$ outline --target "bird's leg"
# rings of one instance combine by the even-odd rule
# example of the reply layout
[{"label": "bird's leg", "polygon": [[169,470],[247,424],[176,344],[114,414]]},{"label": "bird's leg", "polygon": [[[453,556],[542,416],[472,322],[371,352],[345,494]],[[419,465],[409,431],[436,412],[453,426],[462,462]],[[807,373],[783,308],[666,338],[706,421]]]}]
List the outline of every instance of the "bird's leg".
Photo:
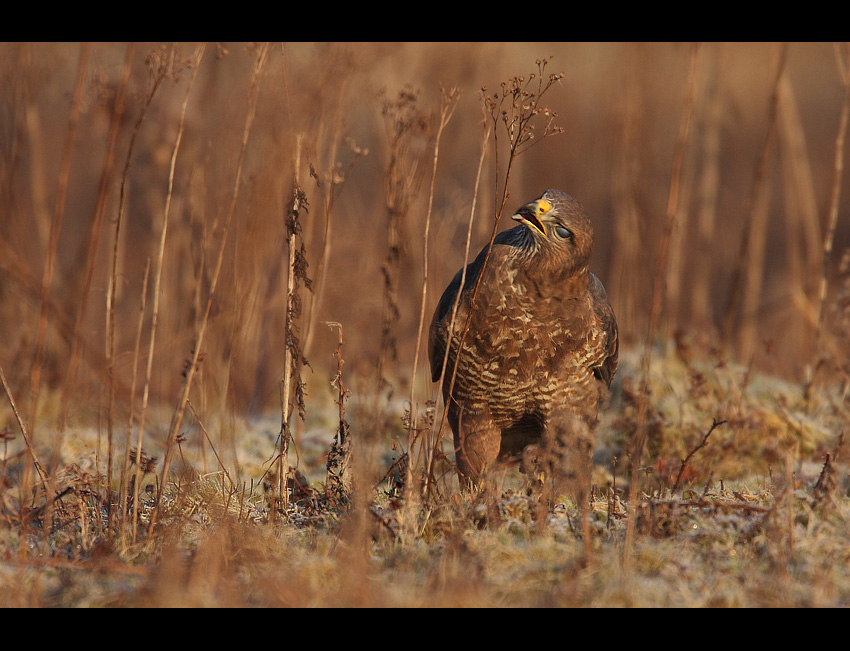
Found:
[{"label": "bird's leg", "polygon": [[495,465],[499,454],[501,442],[501,430],[496,426],[487,409],[477,413],[467,412],[455,405],[450,411],[449,418],[454,435],[454,442],[457,466],[461,476],[461,485],[478,485]]}]

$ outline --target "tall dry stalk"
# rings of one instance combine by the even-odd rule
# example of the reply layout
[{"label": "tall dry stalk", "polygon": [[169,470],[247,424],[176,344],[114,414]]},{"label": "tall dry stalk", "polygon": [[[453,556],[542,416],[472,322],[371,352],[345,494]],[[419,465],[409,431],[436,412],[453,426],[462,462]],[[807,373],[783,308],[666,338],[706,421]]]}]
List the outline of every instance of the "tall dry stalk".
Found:
[{"label": "tall dry stalk", "polygon": [[779,140],[782,168],[782,187],[785,203],[786,254],[788,261],[788,288],[792,309],[801,316],[793,320],[788,333],[790,341],[808,341],[817,321],[815,305],[807,296],[821,267],[822,243],[813,174],[809,160],[808,147],[794,89],[788,76],[782,76],[779,89]]},{"label": "tall dry stalk", "polygon": [[301,136],[299,135],[295,157],[291,193],[285,217],[286,239],[288,254],[286,296],[286,316],[284,337],[285,347],[284,375],[280,383],[281,403],[281,428],[279,436],[278,469],[278,508],[273,508],[270,523],[275,521],[274,515],[278,509],[285,514],[288,506],[288,496],[287,485],[290,472],[288,459],[289,445],[291,438],[290,421],[294,404],[298,405],[300,416],[304,418],[303,387],[299,372],[305,362],[297,332],[296,323],[300,314],[301,303],[297,288],[302,281],[309,287],[310,281],[306,274],[307,261],[302,237],[301,212],[307,210],[307,195],[299,184],[301,160]]},{"label": "tall dry stalk", "polygon": [[[780,85],[787,58],[788,43],[782,43],[779,48],[768,107],[767,129],[757,163],[744,227],[727,302],[722,332],[722,338],[725,348],[735,344],[741,357],[749,358],[755,349],[758,320],[758,309],[763,281],[769,196],[767,175],[773,141],[776,135]],[[733,343],[733,333],[738,335]],[[740,314],[740,324],[736,326]]]},{"label": "tall dry stalk", "polygon": [[[60,235],[65,214],[65,205],[71,168],[73,147],[80,115],[80,110],[87,70],[90,45],[84,42],[80,49],[76,79],[63,149],[57,192],[55,200],[40,292],[41,310],[37,327],[35,350],[30,373],[30,386],[29,425],[30,437],[35,438],[37,412],[41,381],[41,373],[46,340],[49,310],[49,294],[55,271]],[[29,472],[27,463],[25,473],[25,480]]]},{"label": "tall dry stalk", "polygon": [[[486,155],[492,127],[491,123],[485,118],[480,154],[472,196],[469,216],[468,220],[463,262],[461,268],[461,286],[464,286],[466,278],[466,269],[469,262],[469,256],[473,225],[475,216],[482,172]],[[445,414],[443,415],[439,431],[432,438],[430,445],[430,456],[428,460],[428,470],[426,478],[426,493],[430,495],[435,486],[436,478],[435,474],[444,423]],[[437,387],[442,387],[448,363],[448,347],[441,364],[441,373],[437,383]],[[455,323],[459,301],[455,301],[452,307],[452,315],[450,321],[449,331],[453,331]]]},{"label": "tall dry stalk", "polygon": [[724,105],[720,84],[719,46],[705,46],[708,50],[705,61],[705,85],[706,105],[703,111],[703,123],[700,129],[700,153],[701,169],[697,184],[696,249],[693,270],[689,311],[691,324],[697,329],[708,332],[714,322],[714,316],[711,299],[713,286],[715,282],[713,248],[717,222],[717,206],[721,173],[721,130]]},{"label": "tall dry stalk", "polygon": [[[124,462],[119,485],[119,508],[121,528],[123,533],[125,519],[128,513],[127,505],[128,501],[128,481],[131,456],[131,447],[134,416],[134,404],[136,391],[138,370],[138,362],[140,350],[142,333],[146,310],[146,301],[149,279],[151,260],[149,256],[146,260],[143,278],[139,312],[133,356],[133,367],[131,380],[129,412],[125,446]],[[141,450],[139,450],[135,458],[136,463],[140,461]],[[135,488],[136,478],[134,482],[134,494],[137,495]],[[132,507],[136,510],[137,506],[135,502]]]},{"label": "tall dry stalk", "polygon": [[388,158],[384,183],[387,213],[387,250],[381,269],[383,281],[383,297],[380,335],[381,339],[376,371],[379,385],[379,394],[384,392],[389,400],[393,392],[393,384],[387,376],[387,366],[398,359],[396,327],[400,317],[398,302],[402,260],[406,247],[403,237],[406,220],[419,189],[425,157],[425,147],[417,149],[420,139],[427,137],[431,127],[429,116],[417,108],[418,93],[409,88],[402,88],[394,100],[384,100],[382,109],[388,144]]},{"label": "tall dry stalk", "polygon": [[[71,395],[73,390],[82,351],[81,341],[83,324],[86,314],[95,264],[109,192],[112,183],[116,146],[125,109],[125,104],[136,47],[134,43],[129,43],[126,50],[110,121],[106,147],[97,194],[93,218],[90,225],[88,242],[85,252],[85,269],[83,276],[80,296],[77,305],[77,315],[72,338],[71,349],[66,377],[62,392],[58,425],[59,435],[56,439],[61,442],[67,419]],[[113,389],[113,361],[114,350],[107,344],[108,372],[110,385]],[[107,315],[108,323],[112,323],[112,314],[108,311]],[[114,298],[110,293],[110,301]]]},{"label": "tall dry stalk", "polygon": [[337,360],[337,372],[331,384],[338,390],[338,396],[337,401],[339,422],[338,429],[327,458],[327,472],[325,486],[325,493],[333,502],[345,504],[350,502],[353,491],[352,445],[349,424],[345,416],[345,402],[347,395],[343,379],[343,372],[344,360],[342,355],[343,341],[343,333],[342,324],[335,322],[326,322],[329,328],[338,328],[338,344],[335,353]]},{"label": "tall dry stalk", "polygon": [[652,300],[650,308],[649,320],[640,369],[641,374],[636,428],[632,439],[629,443],[629,458],[631,478],[629,492],[629,511],[623,556],[624,571],[628,574],[630,570],[636,520],[640,462],[647,434],[647,419],[649,407],[648,383],[654,343],[657,335],[664,302],[664,280],[666,276],[668,251],[671,235],[676,223],[683,161],[689,139],[696,86],[696,76],[701,48],[697,43],[692,49],[685,98],[673,160],[670,187],[664,229],[654,272]]},{"label": "tall dry stalk", "polygon": [[[52,493],[48,476],[36,453],[31,436],[20,414],[3,370],[0,365],[0,381],[11,406],[25,442],[28,457],[37,473],[45,491],[48,504],[52,501]],[[22,488],[26,489],[26,484],[21,483]],[[24,492],[22,489],[22,496]]]},{"label": "tall dry stalk", "polygon": [[251,80],[248,98],[248,107],[239,156],[237,163],[233,190],[222,233],[216,264],[211,281],[207,303],[192,352],[192,358],[188,366],[182,391],[172,418],[156,500],[150,522],[150,532],[154,530],[161,505],[162,494],[169,474],[171,458],[180,430],[193,380],[198,368],[199,359],[222,266],[229,233],[236,207],[247,147],[253,124],[262,76],[269,50],[268,44],[262,44],[257,50],[255,63]]},{"label": "tall dry stalk", "polygon": [[456,87],[448,90],[441,88],[441,100],[440,113],[434,141],[434,151],[431,177],[423,237],[423,279],[417,333],[415,341],[413,365],[411,374],[410,391],[408,433],[408,443],[407,448],[409,457],[407,467],[408,475],[405,486],[413,487],[413,473],[419,462],[414,452],[414,448],[418,435],[415,396],[416,380],[427,301],[429,238],[441,139],[444,129],[448,124],[456,108],[460,92]]},{"label": "tall dry stalk", "polygon": [[[148,350],[135,458],[135,475],[133,483],[133,541],[137,541],[139,508],[139,486],[142,476],[142,453],[157,329],[159,315],[160,291],[165,248],[173,189],[173,180],[177,154],[182,137],[186,108],[189,96],[205,47],[201,45],[196,50],[193,65],[193,72],[181,110],[181,115],[174,146],[172,150],[169,178],[154,279],[151,329],[148,344]],[[148,59],[152,74],[151,83],[145,103],[135,125],[122,177],[119,199],[119,218],[116,224],[116,234],[113,255],[113,263],[117,258],[117,249],[121,217],[123,210],[126,183],[134,144],[143,120],[155,92],[164,78],[167,69],[152,53]]]},{"label": "tall dry stalk", "polygon": [[838,129],[836,136],[833,164],[833,179],[826,230],[824,235],[822,265],[817,307],[817,321],[815,338],[816,344],[816,356],[806,384],[806,395],[809,395],[822,352],[825,307],[827,291],[829,268],[838,216],[844,161],[844,149],[847,129],[850,118],[850,45],[843,44],[843,52],[835,51],[839,71],[844,87],[844,93]]},{"label": "tall dry stalk", "polygon": [[612,199],[615,215],[612,260],[606,284],[609,290],[609,295],[617,300],[617,311],[621,324],[620,336],[625,337],[627,332],[633,332],[639,315],[640,275],[633,272],[640,266],[641,242],[641,215],[637,194],[639,183],[638,156],[641,148],[639,140],[643,118],[642,109],[645,100],[641,92],[640,73],[645,66],[642,44],[630,44],[626,46],[624,66],[624,92],[620,106],[623,113],[621,118],[622,124],[612,178]]}]

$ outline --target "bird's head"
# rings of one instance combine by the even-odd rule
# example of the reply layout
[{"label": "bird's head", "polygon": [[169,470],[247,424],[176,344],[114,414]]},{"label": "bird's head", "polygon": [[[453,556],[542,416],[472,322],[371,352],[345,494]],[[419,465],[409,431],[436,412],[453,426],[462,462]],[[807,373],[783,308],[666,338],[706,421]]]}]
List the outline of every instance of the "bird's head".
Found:
[{"label": "bird's head", "polygon": [[581,204],[569,195],[561,191],[549,189],[545,191],[539,198],[521,207],[511,218],[527,226],[527,232],[523,239],[527,250],[534,254],[535,262],[571,272],[587,266],[592,252],[593,232],[591,223]]}]

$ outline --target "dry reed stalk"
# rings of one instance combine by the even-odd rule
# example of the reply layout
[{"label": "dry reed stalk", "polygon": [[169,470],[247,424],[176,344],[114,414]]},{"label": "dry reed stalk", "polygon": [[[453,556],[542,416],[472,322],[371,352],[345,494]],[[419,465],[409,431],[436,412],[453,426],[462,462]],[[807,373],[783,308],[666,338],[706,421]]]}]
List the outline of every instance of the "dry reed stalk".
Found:
[{"label": "dry reed stalk", "polygon": [[[38,459],[32,440],[20,415],[3,371],[0,365],[0,380],[18,422],[26,447],[27,464],[25,468],[20,485],[20,501],[21,525],[19,535],[21,542],[19,549],[19,560],[23,561],[29,548],[28,539],[28,518],[23,515],[26,511],[24,504],[28,482],[23,482],[29,478],[28,468],[31,462],[38,475],[45,493],[45,497],[48,513],[52,507],[55,492],[49,478]],[[49,523],[50,519],[44,519]]]},{"label": "dry reed stalk", "polygon": [[[267,270],[268,280],[265,284],[265,292],[261,299],[258,294],[256,299],[262,307],[260,311],[260,331],[256,339],[259,350],[256,357],[261,361],[256,365],[253,383],[253,388],[248,407],[249,415],[259,415],[262,411],[268,385],[270,366],[267,362],[269,346],[276,344],[276,338],[272,334],[273,317],[281,310],[279,304],[281,271],[285,255],[274,255]],[[288,90],[287,63],[285,44],[280,44],[280,67],[282,79],[284,112],[287,130],[291,133],[297,133],[292,123],[292,113]],[[300,132],[296,138],[300,138]]]},{"label": "dry reed stalk", "polygon": [[328,455],[327,467],[326,492],[337,502],[346,503],[350,501],[354,488],[352,476],[352,461],[350,429],[345,416],[345,402],[347,395],[343,380],[343,370],[344,360],[342,356],[343,340],[342,324],[335,322],[326,322],[328,328],[338,328],[338,344],[335,353],[337,360],[337,374],[330,384],[338,390],[338,409],[339,423],[336,436]]},{"label": "dry reed stalk", "polygon": [[842,60],[840,53],[836,50],[838,68],[844,87],[844,92],[838,129],[836,134],[833,167],[833,180],[826,229],[824,235],[822,264],[817,309],[817,321],[815,337],[816,350],[809,379],[806,383],[806,396],[808,397],[821,356],[824,318],[830,260],[837,223],[844,163],[844,147],[850,111],[850,46],[844,45],[844,55],[847,60]]},{"label": "dry reed stalk", "polygon": [[[218,464],[228,481],[231,493],[236,490],[236,484],[233,480],[218,452],[207,429],[204,425],[202,420],[192,404],[191,401],[187,401],[187,405],[198,424],[203,434],[206,441],[214,455]],[[204,469],[204,473],[206,474],[206,469]]]},{"label": "dry reed stalk", "polygon": [[[807,296],[807,290],[821,270],[822,242],[814,182],[806,138],[793,86],[787,76],[783,76],[780,84],[779,113],[780,129],[779,133],[783,167],[783,187],[786,205],[786,238],[790,272],[792,303],[803,315],[803,323],[813,327],[817,324],[814,306]],[[792,337],[796,342],[800,337]]]},{"label": "dry reed stalk", "polygon": [[[47,474],[38,459],[31,436],[28,432],[27,428],[22,419],[10,389],[4,371],[0,365],[0,379],[5,393],[9,401],[23,437],[29,457],[38,475],[46,494],[48,503],[52,500],[52,492]],[[22,497],[27,485],[21,482],[22,492]]]},{"label": "dry reed stalk", "polygon": [[[769,182],[767,177],[773,141],[776,135],[780,85],[787,58],[788,43],[782,43],[779,48],[768,107],[767,129],[755,170],[747,214],[727,303],[722,332],[722,342],[725,349],[732,345],[733,332],[737,333],[736,342],[739,356],[749,358],[755,349],[757,332],[760,295],[763,282],[769,196],[767,190]],[[735,327],[740,313],[740,327]]]},{"label": "dry reed stalk", "polygon": [[[140,301],[139,317],[137,327],[133,356],[133,367],[131,383],[127,434],[125,441],[125,453],[123,469],[120,480],[119,491],[120,519],[121,529],[123,533],[127,509],[127,497],[128,487],[127,483],[129,474],[131,442],[134,416],[134,406],[138,369],[138,363],[145,312],[151,260],[148,256],[145,264]],[[134,509],[138,507],[134,503]]]},{"label": "dry reed stalk", "polygon": [[[358,147],[351,136],[343,137],[345,122],[349,107],[346,101],[350,98],[349,89],[354,79],[351,53],[343,50],[333,58],[332,64],[328,66],[319,87],[324,88],[326,84],[334,89],[333,93],[322,98],[324,105],[329,100],[331,104],[331,127],[326,128],[324,120],[319,120],[316,129],[315,144],[316,170],[310,173],[314,176],[324,215],[324,220],[313,278],[314,289],[307,303],[304,330],[304,354],[310,358],[320,307],[325,296],[326,272],[331,258],[333,231],[331,227],[334,207],[346,181],[360,158],[369,154],[367,149]],[[345,167],[338,160],[341,142],[348,142],[352,156]],[[307,248],[312,250],[312,239],[317,238],[314,227],[307,235]],[[318,225],[318,219],[313,224]]]},{"label": "dry reed stalk", "polygon": [[[80,114],[80,109],[86,76],[90,44],[82,43],[80,49],[76,79],[64,144],[58,185],[49,235],[48,247],[40,290],[41,310],[37,327],[35,350],[30,373],[30,395],[29,416],[30,436],[35,438],[38,399],[40,391],[42,364],[46,340],[49,311],[48,304],[50,289],[55,271],[60,234],[65,212],[65,204],[70,174],[73,145]],[[28,479],[29,463],[25,468],[25,484]]]},{"label": "dry reed stalk", "polygon": [[309,358],[315,331],[315,326],[325,293],[326,282],[328,275],[327,270],[331,257],[333,233],[331,226],[335,204],[342,190],[342,186],[350,174],[360,157],[368,155],[368,149],[358,147],[351,139],[352,158],[344,171],[336,167],[332,162],[336,160],[337,140],[335,139],[329,158],[331,165],[324,181],[321,185],[321,193],[323,209],[325,218],[314,278],[315,289],[310,295],[311,299],[308,305],[308,315],[305,320],[304,354]]},{"label": "dry reed stalk", "polygon": [[[132,541],[136,542],[137,538],[139,503],[139,486],[142,474],[142,448],[152,372],[152,368],[159,313],[160,290],[165,246],[169,217],[171,196],[173,189],[173,176],[177,152],[182,134],[182,123],[189,94],[188,90],[182,109],[181,120],[172,154],[168,188],[159,245],[156,269],[154,277],[153,299],[151,329],[149,338],[147,359],[135,459],[135,476],[133,484],[133,503],[134,507]],[[142,123],[155,93],[164,78],[166,68],[152,60],[151,71],[151,84],[144,104],[134,127],[120,185],[118,219],[116,223],[116,234],[113,252],[113,263],[117,257],[118,238],[124,201],[126,183],[134,144]],[[194,73],[197,69],[200,60],[196,59]],[[195,55],[202,54],[203,50],[198,49]]]},{"label": "dry reed stalk", "polygon": [[389,145],[388,158],[384,183],[387,214],[387,249],[381,272],[383,279],[383,293],[380,346],[376,369],[379,386],[378,394],[385,394],[387,400],[392,399],[393,385],[386,373],[387,366],[398,359],[396,334],[395,329],[400,317],[398,300],[402,258],[405,251],[404,240],[402,236],[406,220],[418,191],[422,176],[421,169],[424,163],[424,147],[421,153],[416,153],[414,145],[416,138],[427,135],[430,128],[428,116],[417,108],[418,93],[409,88],[402,88],[394,101],[384,100],[382,112]]},{"label": "dry reed stalk", "polygon": [[653,280],[653,292],[649,320],[640,369],[641,375],[635,433],[629,444],[629,457],[631,480],[629,490],[629,513],[623,553],[623,566],[626,574],[630,574],[632,552],[634,541],[640,461],[646,439],[649,402],[648,387],[653,348],[659,325],[664,299],[664,280],[666,275],[668,248],[672,231],[675,226],[683,161],[690,134],[691,122],[696,86],[696,76],[701,48],[697,43],[691,53],[686,91],[672,167],[671,179],[665,223]]},{"label": "dry reed stalk", "polygon": [[621,336],[634,331],[635,323],[639,317],[638,306],[640,289],[640,276],[632,271],[640,267],[641,236],[641,216],[636,194],[639,182],[638,154],[640,147],[638,140],[642,115],[639,110],[643,102],[639,80],[640,69],[644,66],[642,44],[628,44],[627,59],[624,63],[625,73],[625,87],[622,108],[620,140],[612,180],[612,199],[615,213],[613,252],[608,284],[609,295],[617,299],[617,313],[622,324]]},{"label": "dry reed stalk", "polygon": [[[90,235],[86,275],[78,314],[77,327],[81,327],[85,313],[105,208],[107,191],[113,167],[115,145],[120,124],[124,111],[124,103],[135,46],[131,44],[127,49],[119,90],[112,116],[105,160],[95,213]],[[114,370],[115,348],[115,315],[114,310],[117,279],[117,252],[119,240],[122,207],[120,204],[116,226],[112,266],[107,298],[107,336],[108,388],[109,394],[107,406],[107,481],[105,495],[107,502],[107,515],[109,526],[107,530],[107,539],[111,541],[113,530],[113,503],[112,496],[113,474],[113,416],[115,389]],[[69,393],[76,373],[76,366],[69,371],[66,389]],[[63,409],[60,422],[60,429],[64,423],[65,414]],[[78,338],[74,337],[75,353]],[[72,352],[72,362],[75,356]]]},{"label": "dry reed stalk", "polygon": [[[686,283],[686,276],[690,268],[690,252],[687,247],[690,233],[693,229],[690,206],[696,178],[695,167],[699,154],[695,151],[696,147],[685,147],[682,153],[683,159],[678,165],[678,173],[680,177],[675,183],[678,189],[675,204],[676,213],[666,246],[668,251],[665,271],[666,277],[663,281],[663,306],[658,325],[660,336],[679,330],[682,323],[682,309],[686,294],[690,293]],[[705,56],[701,54],[697,66],[691,103],[690,132],[697,130],[705,102],[702,66]],[[705,44],[699,44],[700,53],[704,52]]]},{"label": "dry reed stalk", "polygon": [[717,218],[717,204],[720,185],[720,166],[721,130],[724,105],[719,85],[720,78],[717,46],[708,48],[709,56],[705,57],[707,68],[705,72],[707,105],[703,113],[704,122],[700,131],[702,148],[700,157],[702,165],[697,191],[697,243],[691,288],[690,321],[697,328],[706,331],[713,326],[714,320],[711,297],[715,280],[713,248]]},{"label": "dry reed stalk", "polygon": [[[420,309],[410,385],[410,414],[408,426],[408,452],[407,477],[405,485],[410,487],[414,485],[413,481],[414,467],[418,467],[418,457],[414,455],[414,448],[418,432],[416,425],[415,388],[427,300],[429,236],[438,164],[440,143],[443,131],[449,122],[456,108],[460,92],[456,87],[447,91],[441,87],[441,99],[440,114],[435,136],[432,169],[423,237],[423,276]],[[431,447],[426,441],[426,449]]]},{"label": "dry reed stalk", "polygon": [[[32,217],[36,231],[37,253],[43,259],[49,248],[49,233],[51,221],[51,210],[49,206],[46,157],[44,151],[42,120],[39,104],[36,100],[35,89],[30,87],[26,80],[27,76],[22,74],[17,79],[15,85],[23,106],[22,116],[18,117],[19,112],[15,111],[17,119],[15,136],[13,142],[15,154],[19,156],[28,150],[29,154],[28,174],[32,180],[28,184],[29,196],[32,207]],[[23,70],[30,74],[37,69],[34,61],[32,44],[19,44],[14,58],[9,56],[9,60],[17,59]],[[10,165],[8,178],[10,182],[8,188],[12,187],[14,165]]]},{"label": "dry reed stalk", "polygon": [[[155,281],[153,317],[142,409],[139,430],[136,465],[136,479],[134,485],[134,517],[133,540],[136,540],[138,510],[138,488],[141,478],[140,460],[143,438],[143,423],[146,411],[149,389],[159,303],[159,291],[167,230],[173,191],[173,182],[177,156],[184,131],[185,115],[189,99],[206,46],[202,44],[196,48],[192,62],[192,73],[181,109],[177,132],[171,158],[168,183]],[[197,363],[204,332],[204,328],[210,307],[208,302],[204,323],[202,325],[191,365],[187,372],[185,389],[171,428],[166,451],[162,476],[157,488],[156,502],[152,513],[149,532],[153,531],[169,467],[170,457],[188,399],[188,392]],[[219,262],[210,292],[210,303],[213,297],[228,229],[233,210],[232,203],[222,240],[222,248],[220,252]],[[240,159],[237,175],[238,180],[242,159]],[[244,156],[244,142],[242,156]]]},{"label": "dry reed stalk", "polygon": [[[127,46],[109,126],[106,147],[97,194],[93,218],[90,226],[88,243],[85,255],[85,267],[72,340],[68,368],[62,392],[58,425],[59,438],[63,436],[72,392],[81,356],[81,346],[82,330],[87,308],[93,274],[114,166],[116,145],[125,108],[125,103],[136,46],[132,42]],[[113,384],[113,351],[107,345],[108,376]],[[107,312],[108,328],[112,323],[112,315]]]},{"label": "dry reed stalk", "polygon": [[[284,375],[280,383],[281,405],[281,428],[279,436],[280,446],[277,459],[278,471],[278,493],[279,507],[282,513],[286,514],[288,505],[288,496],[287,485],[290,472],[288,456],[291,433],[289,424],[293,399],[292,385],[294,376],[298,379],[295,367],[301,364],[301,353],[295,332],[295,321],[298,315],[299,306],[297,292],[299,253],[297,240],[301,229],[299,219],[301,210],[306,208],[306,195],[299,184],[302,135],[298,135],[295,157],[293,164],[293,180],[290,203],[285,218],[288,252],[286,302],[286,317],[284,337],[285,349]],[[270,523],[274,523],[277,509],[273,507]]]},{"label": "dry reed stalk", "polygon": [[[468,220],[463,262],[461,268],[461,276],[460,287],[464,286],[466,279],[466,269],[468,265],[473,223],[475,215],[483,167],[491,132],[491,124],[485,119],[481,145],[481,149],[471,201],[470,214]],[[435,468],[445,424],[446,412],[444,411],[437,434],[433,437],[426,479],[426,493],[430,495],[436,481]],[[441,364],[441,373],[436,385],[441,389],[448,364],[448,346]],[[459,300],[457,300],[452,307],[452,315],[448,330],[453,332]]]}]

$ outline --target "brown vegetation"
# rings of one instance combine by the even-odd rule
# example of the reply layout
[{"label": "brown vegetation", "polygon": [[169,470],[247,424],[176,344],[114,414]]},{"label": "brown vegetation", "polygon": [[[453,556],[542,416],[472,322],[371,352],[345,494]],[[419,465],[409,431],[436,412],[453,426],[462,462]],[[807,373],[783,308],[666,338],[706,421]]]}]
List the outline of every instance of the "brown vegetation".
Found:
[{"label": "brown vegetation", "polygon": [[[846,605],[850,599],[846,443],[850,426],[850,229],[844,153],[850,103],[850,48],[825,44],[551,44],[340,44],[182,45],[0,44],[3,97],[0,118],[0,368],[4,395],[0,409],[0,605]],[[514,468],[505,469],[497,494],[458,491],[435,388],[424,373],[422,325],[450,276],[500,228],[499,215],[550,186],[570,192],[588,208],[597,235],[592,270],[604,280],[619,320],[623,362],[600,427],[588,530],[577,525],[578,506],[567,496],[532,499]]]}]

